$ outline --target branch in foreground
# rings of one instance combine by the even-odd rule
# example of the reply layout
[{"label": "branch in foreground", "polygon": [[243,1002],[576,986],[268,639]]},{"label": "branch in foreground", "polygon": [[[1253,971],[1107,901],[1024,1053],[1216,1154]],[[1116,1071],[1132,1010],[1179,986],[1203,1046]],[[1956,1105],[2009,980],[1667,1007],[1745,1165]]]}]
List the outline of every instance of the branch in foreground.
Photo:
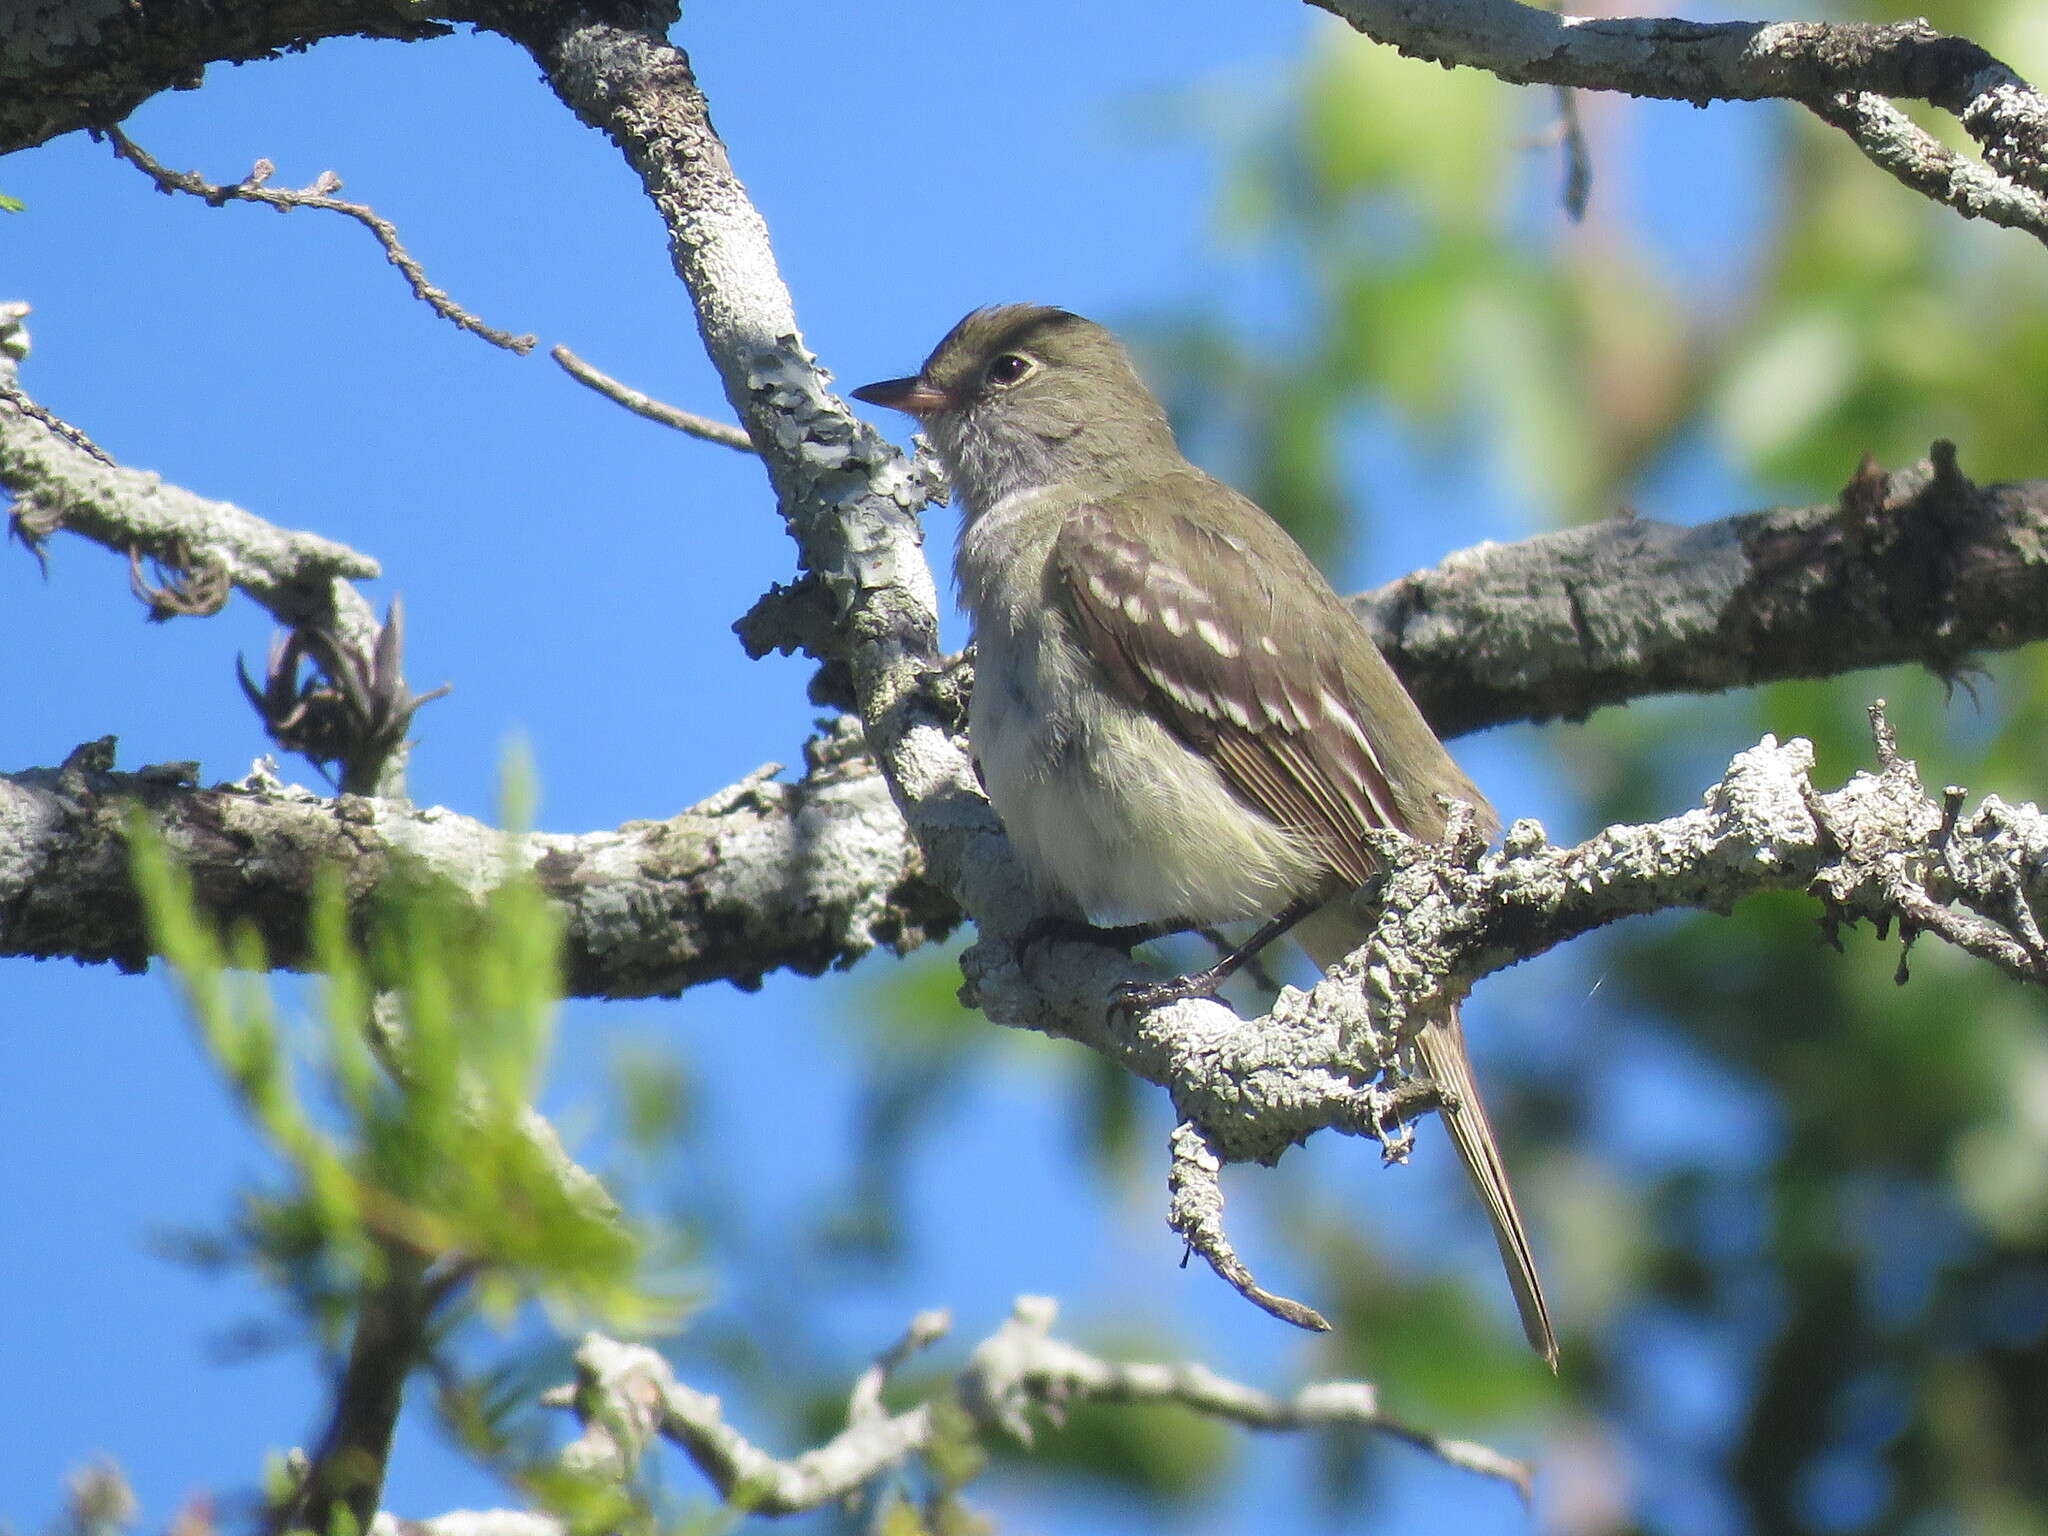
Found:
[{"label": "branch in foreground", "polygon": [[[1073,1403],[1171,1404],[1249,1428],[1282,1431],[1345,1425],[1387,1433],[1463,1469],[1506,1481],[1527,1497],[1531,1471],[1525,1464],[1471,1442],[1440,1437],[1385,1414],[1370,1384],[1326,1381],[1282,1398],[1221,1378],[1200,1365],[1110,1362],[1050,1336],[1057,1305],[1047,1297],[1019,1297],[1010,1319],[975,1349],[946,1396],[931,1398],[899,1413],[855,1414],[847,1429],[823,1445],[782,1460],[753,1444],[724,1419],[719,1400],[676,1381],[668,1362],[652,1349],[589,1335],[577,1352],[579,1382],[550,1400],[573,1403],[587,1428],[566,1458],[577,1470],[622,1476],[638,1464],[650,1439],[659,1434],[683,1450],[723,1497],[750,1513],[779,1516],[802,1512],[848,1497],[936,1443],[949,1408],[962,1409],[978,1434],[1002,1432],[1028,1445],[1034,1437],[1030,1413],[1041,1410],[1056,1422]],[[927,1344],[938,1335],[927,1317],[905,1343]]]},{"label": "branch in foreground", "polygon": [[1928,462],[1888,475],[1868,460],[1831,504],[1750,512],[1691,527],[1625,518],[1467,550],[1355,600],[1354,606],[1437,730],[1446,737],[1509,721],[1583,718],[1597,708],[1657,694],[1720,691],[1787,679],[1835,676],[1866,667],[1915,662],[1952,677],[1972,651],[2012,648],[2048,635],[2048,480],[1978,486],[1961,474],[1952,444],[1937,442]]},{"label": "branch in foreground", "polygon": [[305,964],[309,903],[322,870],[340,876],[358,916],[393,876],[425,877],[477,892],[487,889],[513,864],[527,868],[564,917],[567,982],[573,995],[663,996],[715,979],[750,987],[779,967],[814,976],[883,946],[905,950],[949,931],[959,914],[932,885],[879,776],[857,749],[857,733],[844,726],[808,748],[808,773],[797,784],[774,783],[772,766],[665,821],[638,821],[604,833],[512,837],[457,813],[350,795],[328,801],[259,771],[240,785],[195,788],[193,763],[114,773],[112,739],[79,749],[62,768],[0,775],[0,954],[72,959],[139,969],[148,957],[148,938],[128,874],[125,817],[138,802],[192,880],[202,909],[218,923],[252,923],[278,965]]},{"label": "branch in foreground", "polygon": [[365,226],[382,247],[389,262],[400,271],[415,296],[454,325],[500,348],[525,356],[537,343],[536,335],[515,335],[491,326],[453,301],[446,292],[429,281],[422,266],[402,244],[395,226],[367,206],[333,197],[343,184],[333,172],[324,172],[304,189],[279,189],[266,185],[276,169],[268,159],[258,159],[248,178],[231,185],[211,183],[193,172],[174,172],[136,145],[117,125],[104,130],[118,157],[133,163],[166,195],[181,193],[196,196],[216,208],[231,200],[253,202],[284,211],[307,207],[337,213]]},{"label": "branch in foreground", "polygon": [[[1682,101],[1785,99],[1808,106],[1846,132],[1873,160],[1903,181],[1970,216],[1989,217],[2048,242],[2048,202],[2033,194],[2048,193],[2048,99],[1978,44],[1936,31],[1925,23],[1698,22],[1674,18],[1569,16],[1510,0],[1309,0],[1364,34],[1411,57],[1484,69],[1511,83],[1557,85]],[[1927,101],[1955,115],[1982,148],[1988,167],[1973,171],[1981,186],[1953,197],[1901,170],[1897,128],[1839,104],[1863,95]]]}]

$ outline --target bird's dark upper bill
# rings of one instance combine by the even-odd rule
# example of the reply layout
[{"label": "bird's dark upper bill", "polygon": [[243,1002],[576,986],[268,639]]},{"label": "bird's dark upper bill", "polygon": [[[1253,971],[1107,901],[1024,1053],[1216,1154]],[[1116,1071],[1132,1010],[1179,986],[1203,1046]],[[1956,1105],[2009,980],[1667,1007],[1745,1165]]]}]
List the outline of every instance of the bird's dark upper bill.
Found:
[{"label": "bird's dark upper bill", "polygon": [[861,401],[918,416],[929,414],[946,408],[950,402],[945,393],[916,377],[908,377],[873,383],[851,390],[853,397]]}]

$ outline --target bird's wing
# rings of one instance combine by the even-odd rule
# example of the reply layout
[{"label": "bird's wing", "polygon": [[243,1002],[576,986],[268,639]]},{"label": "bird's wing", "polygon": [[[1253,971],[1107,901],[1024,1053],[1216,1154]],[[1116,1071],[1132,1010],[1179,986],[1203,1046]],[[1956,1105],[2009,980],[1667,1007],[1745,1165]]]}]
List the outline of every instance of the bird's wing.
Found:
[{"label": "bird's wing", "polygon": [[1368,637],[1291,539],[1256,510],[1253,522],[1204,516],[1219,497],[1250,507],[1218,481],[1192,474],[1167,477],[1085,506],[1069,518],[1056,542],[1052,562],[1056,587],[1088,649],[1120,696],[1164,721],[1189,748],[1212,761],[1242,800],[1272,820],[1316,838],[1332,870],[1354,885],[1370,879],[1375,863],[1364,833],[1378,827],[1412,828],[1415,818],[1389,780],[1370,706],[1358,696],[1359,648],[1384,672]]}]

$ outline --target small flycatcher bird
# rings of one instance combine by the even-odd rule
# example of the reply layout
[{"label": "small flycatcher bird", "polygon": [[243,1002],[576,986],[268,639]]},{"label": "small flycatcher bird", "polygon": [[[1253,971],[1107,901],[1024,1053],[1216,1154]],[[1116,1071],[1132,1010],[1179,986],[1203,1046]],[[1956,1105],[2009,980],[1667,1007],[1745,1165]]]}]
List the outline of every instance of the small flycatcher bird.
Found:
[{"label": "small flycatcher bird", "polygon": [[[977,649],[969,738],[991,802],[1018,854],[1041,887],[1134,934],[1263,919],[1261,933],[1210,972],[1126,994],[1139,1007],[1205,991],[1289,925],[1317,965],[1327,967],[1365,939],[1373,914],[1356,893],[1376,872],[1365,832],[1388,827],[1434,842],[1447,826],[1442,796],[1471,805],[1489,836],[1499,825],[1484,797],[1448,755],[1362,626],[1293,539],[1258,506],[1184,459],[1162,410],[1109,330],[1061,309],[1019,304],[971,312],[938,344],[916,376],[865,385],[854,397],[916,417],[944,465],[963,513],[955,570]],[[1488,1211],[1529,1342],[1555,1367],[1558,1349],[1525,1229],[1470,1069],[1458,1013],[1449,1009],[1413,1037],[1415,1063],[1446,1095],[1442,1119]]]}]

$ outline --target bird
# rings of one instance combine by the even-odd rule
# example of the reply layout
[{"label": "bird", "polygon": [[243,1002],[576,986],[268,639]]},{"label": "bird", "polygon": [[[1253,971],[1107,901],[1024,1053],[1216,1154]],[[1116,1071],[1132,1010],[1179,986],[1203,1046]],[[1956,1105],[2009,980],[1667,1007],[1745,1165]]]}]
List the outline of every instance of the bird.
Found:
[{"label": "bird", "polygon": [[[914,374],[853,389],[855,399],[913,416],[946,472],[962,515],[954,565],[959,599],[972,624],[976,673],[969,708],[969,748],[995,813],[1039,892],[1125,938],[1256,920],[1260,931],[1208,972],[1127,989],[1118,1001],[1138,1008],[1210,991],[1251,953],[1286,929],[1323,970],[1364,941],[1375,914],[1360,893],[1378,871],[1369,833],[1390,828],[1427,842],[1443,837],[1452,801],[1465,803],[1488,838],[1499,830],[1494,810],[1447,752],[1357,618],[1298,544],[1260,507],[1183,456],[1162,407],[1111,330],[1062,308],[1017,303],[974,310],[957,323]],[[1450,1006],[1421,1024],[1409,1044],[1413,1065],[1441,1090],[1440,1118],[1486,1209],[1529,1343],[1556,1369],[1558,1344],[1525,1225],[1469,1062],[1459,1011]]]}]

